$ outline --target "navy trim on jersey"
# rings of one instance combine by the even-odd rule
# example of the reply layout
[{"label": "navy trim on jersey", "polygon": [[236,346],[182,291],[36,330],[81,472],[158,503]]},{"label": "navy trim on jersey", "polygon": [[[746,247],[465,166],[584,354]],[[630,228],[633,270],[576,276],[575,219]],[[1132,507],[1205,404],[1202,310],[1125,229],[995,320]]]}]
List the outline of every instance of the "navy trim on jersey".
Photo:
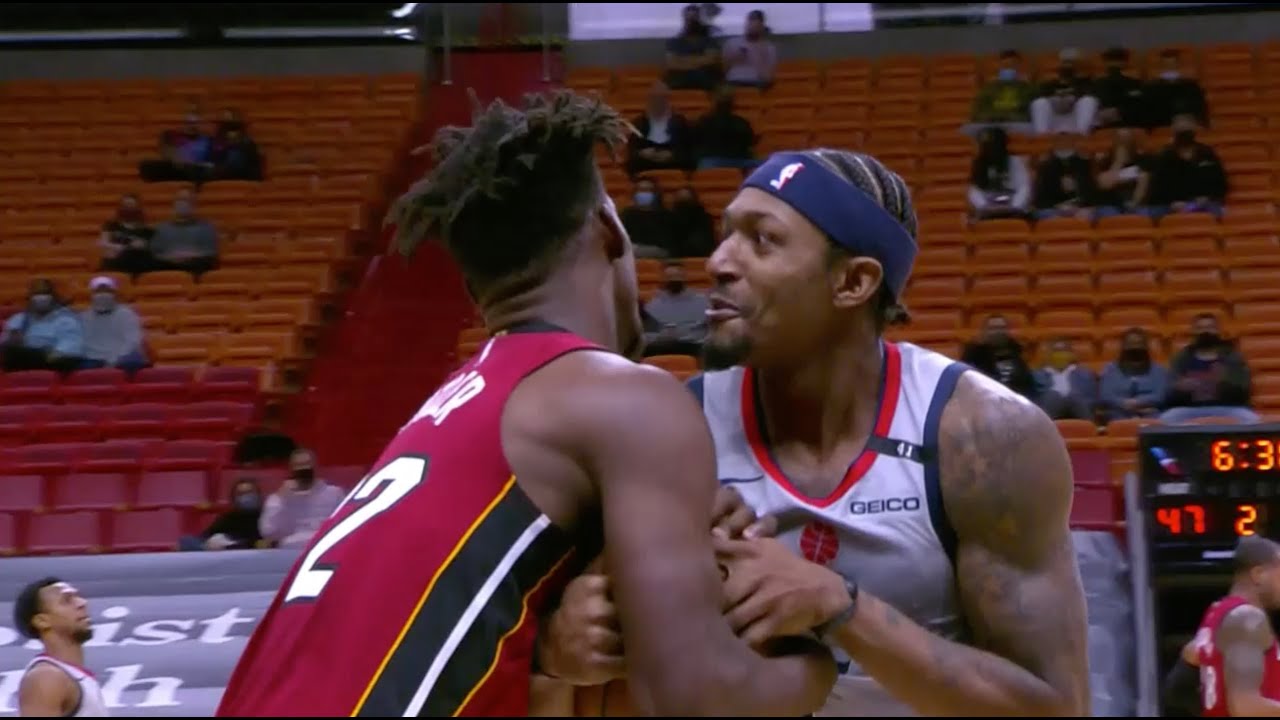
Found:
[{"label": "navy trim on jersey", "polygon": [[928,453],[928,458],[924,465],[924,483],[931,524],[953,566],[956,559],[957,538],[944,506],[940,481],[940,461],[938,449],[938,434],[943,412],[952,396],[960,378],[969,366],[955,361],[944,369],[935,388],[926,416],[922,442]]},{"label": "navy trim on jersey", "polygon": [[704,398],[704,377],[701,373],[687,380],[686,386],[695,397],[700,407],[703,406]]}]

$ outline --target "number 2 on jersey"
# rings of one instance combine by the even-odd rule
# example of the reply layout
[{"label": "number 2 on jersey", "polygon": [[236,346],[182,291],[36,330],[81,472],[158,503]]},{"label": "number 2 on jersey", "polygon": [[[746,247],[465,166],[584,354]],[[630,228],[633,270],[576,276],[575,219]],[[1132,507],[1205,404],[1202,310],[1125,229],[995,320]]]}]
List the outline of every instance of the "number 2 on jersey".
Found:
[{"label": "number 2 on jersey", "polygon": [[358,504],[357,508],[336,524],[328,528],[307,553],[288,589],[284,601],[313,600],[319,596],[337,569],[336,564],[320,565],[321,558],[366,523],[391,508],[425,480],[429,466],[429,459],[421,457],[404,456],[396,459],[366,477],[339,507],[335,515],[350,504]]},{"label": "number 2 on jersey", "polygon": [[1218,699],[1217,694],[1217,679],[1215,669],[1211,666],[1201,666],[1201,685],[1203,709],[1208,710],[1214,708],[1217,704]]}]

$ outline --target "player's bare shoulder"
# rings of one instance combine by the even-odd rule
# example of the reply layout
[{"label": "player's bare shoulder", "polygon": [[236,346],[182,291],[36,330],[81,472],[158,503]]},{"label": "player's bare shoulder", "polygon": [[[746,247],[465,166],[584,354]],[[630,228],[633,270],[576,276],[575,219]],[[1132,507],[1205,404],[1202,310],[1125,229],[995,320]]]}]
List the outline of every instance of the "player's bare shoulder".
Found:
[{"label": "player's bare shoulder", "polygon": [[1260,649],[1267,649],[1275,639],[1268,614],[1262,608],[1249,604],[1242,604],[1232,609],[1223,617],[1214,638],[1216,644],[1223,652],[1227,652],[1233,647],[1240,647]]},{"label": "player's bare shoulder", "polygon": [[1065,444],[1051,419],[1032,402],[978,372],[970,370],[960,378],[954,394],[943,413],[939,428],[939,446],[943,500],[959,536],[998,534],[1000,543],[1026,543],[1041,522],[1065,523],[1073,492],[1069,458]]}]

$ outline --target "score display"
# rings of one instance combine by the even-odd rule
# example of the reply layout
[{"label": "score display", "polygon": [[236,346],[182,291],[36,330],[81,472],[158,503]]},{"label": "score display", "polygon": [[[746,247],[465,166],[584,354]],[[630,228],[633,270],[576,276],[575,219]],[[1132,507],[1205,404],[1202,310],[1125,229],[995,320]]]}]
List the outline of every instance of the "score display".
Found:
[{"label": "score display", "polygon": [[1139,468],[1142,509],[1153,562],[1179,564],[1216,564],[1228,559],[1239,537],[1254,535],[1280,539],[1280,515],[1280,425],[1193,426],[1149,426],[1139,434]]}]

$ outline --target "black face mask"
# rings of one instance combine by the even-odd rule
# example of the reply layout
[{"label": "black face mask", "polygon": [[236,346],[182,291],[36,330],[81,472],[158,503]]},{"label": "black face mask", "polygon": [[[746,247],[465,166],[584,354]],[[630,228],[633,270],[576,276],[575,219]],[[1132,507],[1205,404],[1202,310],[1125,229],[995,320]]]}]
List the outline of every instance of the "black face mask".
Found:
[{"label": "black face mask", "polygon": [[1128,348],[1121,351],[1120,358],[1122,362],[1133,364],[1145,364],[1149,362],[1150,358],[1149,351],[1143,348]]},{"label": "black face mask", "polygon": [[686,283],[683,281],[666,281],[665,286],[666,290],[671,293],[678,293],[684,290]]},{"label": "black face mask", "polygon": [[314,480],[315,476],[315,472],[313,468],[303,468],[293,470],[290,477],[303,486],[309,486]]},{"label": "black face mask", "polygon": [[1204,349],[1220,346],[1221,342],[1221,338],[1218,334],[1211,332],[1203,332],[1196,335],[1194,342],[1195,348]]},{"label": "black face mask", "polygon": [[1181,130],[1174,133],[1173,138],[1176,144],[1184,146],[1194,144],[1196,135],[1194,130]]}]

